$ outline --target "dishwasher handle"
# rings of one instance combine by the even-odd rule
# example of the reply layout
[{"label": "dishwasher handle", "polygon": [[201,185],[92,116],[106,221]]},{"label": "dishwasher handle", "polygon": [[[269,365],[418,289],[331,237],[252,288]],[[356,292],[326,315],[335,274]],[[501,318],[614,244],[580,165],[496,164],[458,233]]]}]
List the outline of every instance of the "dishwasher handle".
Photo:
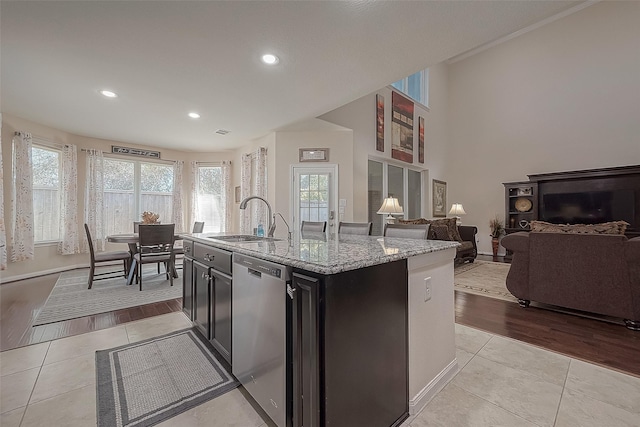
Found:
[{"label": "dishwasher handle", "polygon": [[251,268],[247,268],[249,274],[250,274],[259,278],[261,278],[262,274],[261,272]]}]

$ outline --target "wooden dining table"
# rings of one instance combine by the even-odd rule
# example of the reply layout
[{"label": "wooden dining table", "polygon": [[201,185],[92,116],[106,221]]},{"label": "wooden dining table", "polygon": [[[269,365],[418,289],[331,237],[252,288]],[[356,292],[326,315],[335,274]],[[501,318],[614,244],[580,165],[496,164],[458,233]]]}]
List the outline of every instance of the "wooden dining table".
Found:
[{"label": "wooden dining table", "polygon": [[[132,258],[129,264],[131,267],[129,273],[127,277],[127,285],[131,285],[133,281],[133,278],[135,275],[133,259],[133,255],[138,252],[139,234],[137,233],[126,233],[124,234],[116,234],[107,236],[107,241],[113,243],[124,243],[128,244],[130,253]],[[174,278],[178,278],[177,271],[174,264],[172,274]],[[174,240],[182,240],[181,236],[177,234],[174,235]]]}]

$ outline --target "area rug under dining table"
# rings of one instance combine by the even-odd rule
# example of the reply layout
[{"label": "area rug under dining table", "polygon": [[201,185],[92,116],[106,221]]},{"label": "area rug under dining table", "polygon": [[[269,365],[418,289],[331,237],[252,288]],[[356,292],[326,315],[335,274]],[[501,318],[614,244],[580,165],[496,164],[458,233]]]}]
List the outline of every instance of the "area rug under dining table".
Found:
[{"label": "area rug under dining table", "polygon": [[33,324],[35,326],[113,311],[182,297],[182,281],[179,269],[179,277],[174,279],[174,283],[172,287],[164,273],[158,274],[155,265],[150,265],[143,269],[143,284],[141,292],[137,285],[127,286],[125,277],[94,281],[92,289],[87,289],[87,284],[89,269],[75,270],[61,273],[48,298]]}]

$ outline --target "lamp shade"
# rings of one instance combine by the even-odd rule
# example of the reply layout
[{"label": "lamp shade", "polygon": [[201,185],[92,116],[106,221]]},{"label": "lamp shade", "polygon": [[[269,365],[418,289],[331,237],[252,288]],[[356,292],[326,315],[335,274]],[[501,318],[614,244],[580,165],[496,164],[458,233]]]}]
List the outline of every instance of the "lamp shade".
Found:
[{"label": "lamp shade", "polygon": [[449,212],[449,215],[465,215],[466,213],[464,209],[462,204],[456,203],[454,203],[451,208]]},{"label": "lamp shade", "polygon": [[400,215],[404,215],[403,208],[399,204],[398,199],[393,197],[385,198],[383,204],[377,212],[379,214]]}]

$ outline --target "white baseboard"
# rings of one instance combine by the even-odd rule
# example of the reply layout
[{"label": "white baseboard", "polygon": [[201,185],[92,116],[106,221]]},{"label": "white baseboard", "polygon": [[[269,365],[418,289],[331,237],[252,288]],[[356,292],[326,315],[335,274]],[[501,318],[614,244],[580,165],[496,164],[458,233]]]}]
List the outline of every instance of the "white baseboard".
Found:
[{"label": "white baseboard", "polygon": [[414,415],[421,411],[434,396],[444,388],[444,387],[460,370],[456,358],[446,367],[432,380],[415,396],[409,400],[409,414]]},{"label": "white baseboard", "polygon": [[[82,264],[70,265],[62,267],[59,267],[47,270],[40,271],[28,273],[7,277],[2,277],[1,283],[8,283],[21,280],[34,278],[51,274],[54,274],[81,268],[89,268],[90,264],[88,263],[84,263]],[[106,263],[102,263],[99,265],[111,265]],[[118,264],[122,264],[119,260]],[[115,261],[113,265],[116,265]]]}]

